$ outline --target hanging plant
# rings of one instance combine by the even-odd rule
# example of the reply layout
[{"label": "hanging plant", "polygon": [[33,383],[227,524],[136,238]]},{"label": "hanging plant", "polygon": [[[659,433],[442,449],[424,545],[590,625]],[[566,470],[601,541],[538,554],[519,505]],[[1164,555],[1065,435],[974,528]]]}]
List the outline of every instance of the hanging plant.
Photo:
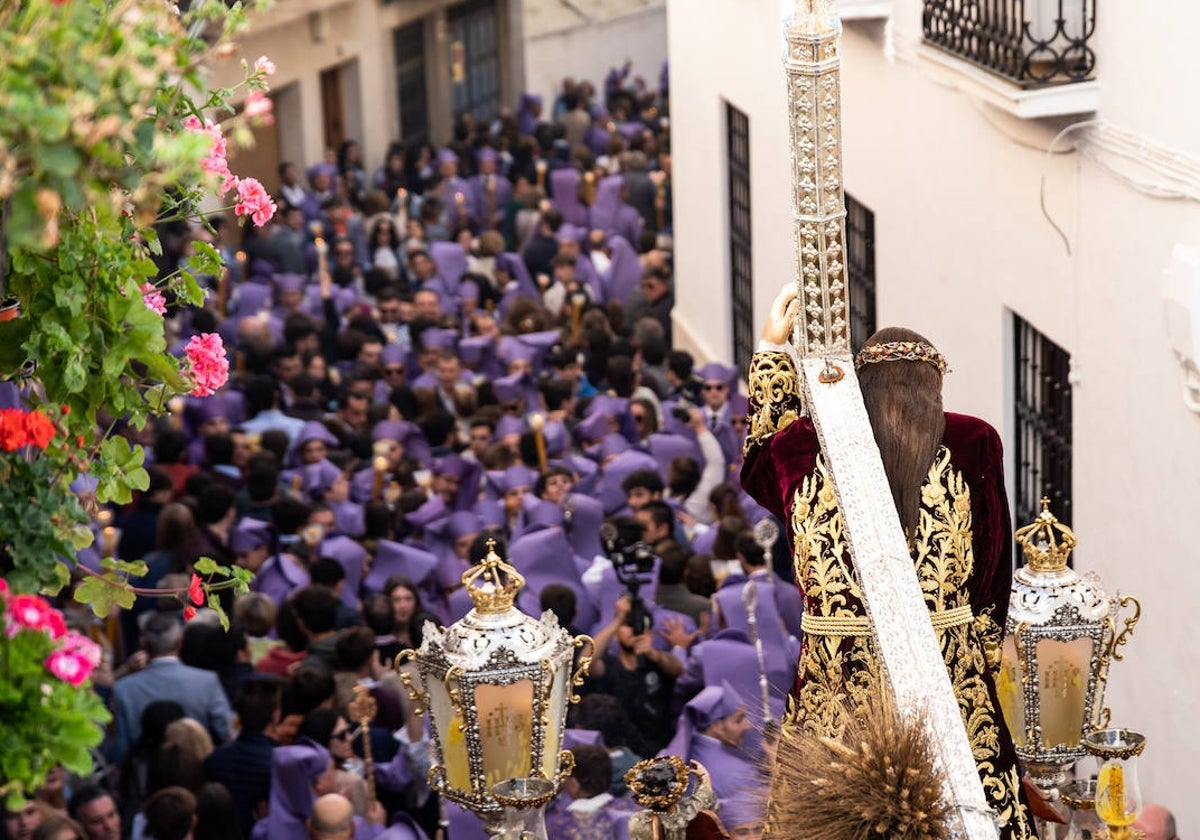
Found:
[{"label": "hanging plant", "polygon": [[[141,448],[112,433],[118,420],[138,430],[179,394],[209,395],[224,383],[229,367],[218,336],[206,336],[179,359],[168,352],[162,319],[169,305],[206,305],[197,276],[224,271],[217,250],[200,241],[188,263],[164,278],[154,260],[162,253],[155,225],[196,217],[203,201],[225,196],[241,220],[265,225],[276,209],[259,182],[232,174],[226,160],[226,135],[246,135],[247,115],[232,119],[231,98],[262,93],[274,68],[267,59],[243,63],[243,82],[230,89],[210,90],[202,74],[206,61],[233,60],[233,36],[247,21],[241,4],[197,1],[186,15],[162,0],[24,0],[0,5],[0,295],[14,306],[0,309],[0,379],[19,385],[28,408],[52,415],[60,436],[31,459],[9,459],[0,470],[21,471],[19,486],[35,489],[8,492],[0,517],[0,568],[16,590],[57,592],[66,582],[76,549],[90,539],[87,514],[68,489],[82,471],[97,479],[95,501],[125,503],[149,485]],[[128,573],[103,571],[107,583],[124,587]],[[95,604],[100,615],[124,597]],[[270,117],[260,104],[253,120]]]}]

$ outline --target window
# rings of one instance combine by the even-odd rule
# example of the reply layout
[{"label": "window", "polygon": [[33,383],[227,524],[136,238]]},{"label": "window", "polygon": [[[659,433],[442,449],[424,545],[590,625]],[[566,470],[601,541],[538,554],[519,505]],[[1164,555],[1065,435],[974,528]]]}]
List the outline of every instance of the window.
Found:
[{"label": "window", "polygon": [[1069,524],[1071,520],[1072,436],[1071,387],[1069,380],[1070,355],[1014,312],[1013,330],[1015,369],[1014,391],[1016,432],[1014,485],[1016,489],[1014,526],[1019,527],[1032,522],[1041,511],[1040,501],[1043,496],[1050,498],[1051,510],[1060,521]]},{"label": "window", "polygon": [[494,0],[474,0],[451,8],[447,12],[450,35],[452,102],[454,114],[469,112],[479,121],[490,121],[500,108],[500,61],[497,28],[497,16]]},{"label": "window", "polygon": [[394,59],[396,71],[401,133],[402,140],[407,144],[425,141],[428,136],[428,116],[425,53],[425,29],[423,21],[419,20],[411,24],[395,29],[393,33]]},{"label": "window", "polygon": [[847,211],[846,224],[846,248],[848,272],[851,337],[852,349],[856,352],[876,330],[875,251],[874,213],[846,192],[845,201]]},{"label": "window", "polygon": [[752,274],[749,119],[747,115],[726,102],[727,132],[727,159],[729,194],[729,217],[734,361],[745,375],[754,348],[753,331],[753,283]]}]

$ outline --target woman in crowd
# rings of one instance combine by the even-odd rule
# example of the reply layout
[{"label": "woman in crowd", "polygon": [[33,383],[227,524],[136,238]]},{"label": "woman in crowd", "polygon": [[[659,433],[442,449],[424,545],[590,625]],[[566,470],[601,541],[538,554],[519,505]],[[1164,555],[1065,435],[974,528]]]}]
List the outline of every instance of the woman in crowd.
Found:
[{"label": "woman in crowd", "polygon": [[426,620],[439,624],[437,618],[423,607],[418,589],[413,581],[405,577],[397,575],[387,579],[384,591],[392,606],[395,620],[394,635],[396,641],[406,647],[419,648],[423,639],[423,627]]},{"label": "woman in crowd", "polygon": [[368,259],[369,267],[383,272],[393,281],[400,279],[402,275],[402,262],[400,254],[400,240],[393,218],[388,215],[381,215],[376,220],[370,231],[368,245]]}]

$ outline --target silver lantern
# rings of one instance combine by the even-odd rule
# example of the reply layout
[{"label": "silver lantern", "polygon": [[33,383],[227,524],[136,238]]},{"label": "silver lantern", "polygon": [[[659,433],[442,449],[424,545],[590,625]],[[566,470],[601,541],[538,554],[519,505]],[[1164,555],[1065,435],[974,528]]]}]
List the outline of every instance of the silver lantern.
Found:
[{"label": "silver lantern", "polygon": [[[505,811],[524,804],[535,811],[545,805],[574,767],[571,752],[561,752],[568,704],[579,700],[573,689],[581,684],[592,657],[581,655],[576,672],[572,673],[575,650],[592,643],[587,636],[571,637],[548,610],[538,621],[513,606],[525,579],[497,555],[492,541],[486,558],[461,577],[475,605],[465,618],[443,630],[427,622],[420,650],[404,650],[395,661],[419,715],[427,709],[432,717],[433,764],[429,773],[430,787],[441,795],[477,813],[493,835],[502,834]],[[420,686],[402,666],[409,660],[414,663]],[[514,792],[539,790],[539,794],[524,801]],[[525,782],[501,787],[499,800],[492,788],[517,779]]]},{"label": "silver lantern", "polygon": [[[1030,779],[1051,797],[1065,780],[1068,769],[1085,754],[1083,735],[1108,725],[1109,711],[1102,705],[1110,662],[1123,658],[1119,649],[1128,639],[1140,615],[1140,605],[1134,597],[1109,597],[1094,571],[1081,575],[1067,565],[1077,541],[1072,531],[1049,512],[1049,499],[1042,499],[1042,511],[1036,520],[1015,533],[1027,563],[1014,573],[997,689],[1002,710],[1013,738],[1018,758]],[[1116,627],[1122,608],[1133,605],[1119,634]]]}]

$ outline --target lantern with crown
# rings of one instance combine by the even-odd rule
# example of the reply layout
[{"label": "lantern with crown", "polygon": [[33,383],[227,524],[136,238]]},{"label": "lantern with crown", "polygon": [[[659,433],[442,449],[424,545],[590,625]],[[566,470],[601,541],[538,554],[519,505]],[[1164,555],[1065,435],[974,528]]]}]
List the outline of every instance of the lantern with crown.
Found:
[{"label": "lantern with crown", "polygon": [[[1083,736],[1107,725],[1110,711],[1102,704],[1111,661],[1123,658],[1119,648],[1126,643],[1140,615],[1140,603],[1134,598],[1109,596],[1094,572],[1081,575],[1068,566],[1069,555],[1077,543],[1073,532],[1049,511],[1049,499],[1042,499],[1042,512],[1035,521],[1015,533],[1027,561],[1014,575],[997,687],[1004,716],[1011,731],[1019,760],[1031,780],[1051,796],[1066,779],[1068,769],[1086,753]],[[1116,626],[1122,609],[1133,606],[1119,634]]]},{"label": "lantern with crown", "polygon": [[[553,796],[574,767],[570,752],[561,752],[568,704],[579,701],[573,690],[582,684],[591,656],[581,656],[573,673],[576,650],[593,644],[588,636],[571,637],[548,610],[539,621],[521,612],[513,605],[525,578],[498,556],[491,540],[487,557],[461,577],[475,606],[465,618],[442,631],[427,623],[421,649],[401,652],[396,663],[418,713],[430,710],[435,761],[429,772],[430,786],[443,796],[477,813],[492,836],[506,836],[504,824],[517,812],[534,812],[534,822],[540,821],[540,810]],[[403,667],[407,660],[413,661],[420,686]],[[544,837],[544,827],[531,834]]]}]

